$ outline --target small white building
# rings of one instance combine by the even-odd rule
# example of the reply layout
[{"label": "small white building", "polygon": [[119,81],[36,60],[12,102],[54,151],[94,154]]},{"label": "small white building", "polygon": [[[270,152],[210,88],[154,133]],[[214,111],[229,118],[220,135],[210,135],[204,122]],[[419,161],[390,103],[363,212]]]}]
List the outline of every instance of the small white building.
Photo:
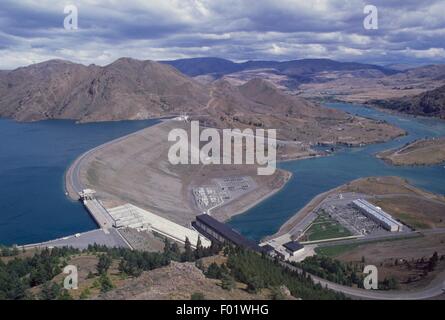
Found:
[{"label": "small white building", "polygon": [[93,200],[95,196],[96,192],[95,190],[89,189],[84,189],[83,191],[79,192],[80,199],[83,200]]},{"label": "small white building", "polygon": [[176,121],[179,121],[188,122],[190,118],[189,116],[185,114],[181,114],[181,115],[173,119]]}]

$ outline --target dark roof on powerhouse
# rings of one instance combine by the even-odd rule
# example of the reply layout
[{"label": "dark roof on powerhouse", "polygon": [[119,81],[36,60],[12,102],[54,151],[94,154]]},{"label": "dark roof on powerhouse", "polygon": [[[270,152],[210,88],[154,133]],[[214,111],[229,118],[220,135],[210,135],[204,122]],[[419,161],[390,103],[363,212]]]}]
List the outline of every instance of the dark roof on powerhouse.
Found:
[{"label": "dark roof on powerhouse", "polygon": [[196,220],[206,225],[228,240],[239,246],[246,247],[258,251],[262,251],[260,247],[254,242],[246,238],[225,224],[218,221],[209,215],[205,214],[196,217]]},{"label": "dark roof on powerhouse", "polygon": [[289,242],[284,244],[283,246],[287,249],[293,252],[295,252],[303,248],[305,246],[301,245],[298,241],[291,241]]}]

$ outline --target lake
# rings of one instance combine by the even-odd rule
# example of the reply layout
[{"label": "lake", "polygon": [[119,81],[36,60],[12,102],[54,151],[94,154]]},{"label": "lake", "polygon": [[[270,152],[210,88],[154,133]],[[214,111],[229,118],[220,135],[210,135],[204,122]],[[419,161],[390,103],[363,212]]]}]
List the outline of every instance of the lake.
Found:
[{"label": "lake", "polygon": [[[72,121],[55,120],[30,123],[18,123],[11,120],[0,119],[0,224],[0,244],[22,244],[40,242],[97,228],[95,223],[79,202],[71,201],[66,197],[64,187],[64,174],[71,162],[84,152],[106,142],[155,124],[159,120],[109,122],[88,124],[76,124]],[[279,167],[293,172],[293,177],[281,191],[243,214],[233,218],[229,223],[233,227],[249,238],[256,240],[276,232],[280,226],[303,207],[316,195],[360,177],[393,175],[406,178],[415,186],[437,193],[445,194],[445,169],[443,165],[424,167],[394,167],[378,159],[373,155],[378,151],[399,146],[416,139],[427,137],[445,136],[445,120],[394,115],[357,105],[335,103],[327,106],[354,114],[386,121],[407,130],[408,135],[388,142],[359,148],[343,148],[328,157],[280,163]]]},{"label": "lake", "polygon": [[66,197],[64,187],[64,174],[70,163],[87,150],[111,140],[155,124],[159,120],[110,122],[86,124],[76,124],[72,121],[57,120],[43,121],[31,123],[20,123],[5,119],[0,120],[0,244],[23,244],[39,242],[90,230],[96,228],[95,223],[83,207],[80,202],[71,201]]}]

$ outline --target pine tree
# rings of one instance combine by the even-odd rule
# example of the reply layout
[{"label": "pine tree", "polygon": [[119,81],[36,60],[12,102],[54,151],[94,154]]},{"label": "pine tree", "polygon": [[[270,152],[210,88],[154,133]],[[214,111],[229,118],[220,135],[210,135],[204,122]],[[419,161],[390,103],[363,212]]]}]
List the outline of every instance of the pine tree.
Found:
[{"label": "pine tree", "polygon": [[99,260],[97,266],[97,271],[99,275],[106,273],[110,267],[112,263],[112,261],[111,257],[107,254],[103,254],[99,256]]},{"label": "pine tree", "polygon": [[222,277],[221,268],[214,262],[210,264],[207,270],[206,275],[208,278],[217,279],[221,279]]},{"label": "pine tree", "polygon": [[100,282],[100,289],[102,293],[108,292],[114,288],[114,286],[112,282],[109,277],[105,274],[102,274],[99,280]]},{"label": "pine tree", "polygon": [[182,259],[180,259],[184,262],[193,261],[194,259],[194,253],[190,242],[188,238],[186,236],[184,247],[184,251],[182,255]]},{"label": "pine tree", "polygon": [[230,291],[234,289],[236,284],[234,279],[231,275],[227,274],[223,274],[222,276],[221,283],[221,287],[226,290]]},{"label": "pine tree", "polygon": [[168,238],[165,238],[164,241],[164,246],[163,253],[168,256],[170,255],[171,251],[171,246],[170,242]]},{"label": "pine tree", "polygon": [[170,248],[171,253],[171,257],[170,258],[177,261],[180,260],[181,254],[180,248],[176,242],[173,242],[171,245],[171,250]]},{"label": "pine tree", "polygon": [[200,236],[198,236],[198,238],[195,253],[195,259],[199,259],[204,256],[204,248],[203,248]]},{"label": "pine tree", "polygon": [[59,296],[61,292],[61,287],[59,284],[50,282],[45,282],[42,287],[41,293],[40,294],[40,298],[43,300],[54,300],[59,297]]},{"label": "pine tree", "polygon": [[247,288],[247,290],[252,293],[257,293],[260,289],[264,287],[264,284],[262,280],[259,276],[256,275],[248,279]]},{"label": "pine tree", "polygon": [[428,262],[428,271],[433,271],[436,267],[439,260],[438,254],[439,253],[435,252],[434,253],[431,257]]}]

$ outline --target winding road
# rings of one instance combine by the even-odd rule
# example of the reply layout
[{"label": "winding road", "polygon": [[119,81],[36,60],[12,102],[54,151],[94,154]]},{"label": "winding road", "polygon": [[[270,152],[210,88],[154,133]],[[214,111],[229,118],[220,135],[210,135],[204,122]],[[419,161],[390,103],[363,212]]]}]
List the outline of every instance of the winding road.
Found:
[{"label": "winding road", "polygon": [[[445,293],[445,272],[443,272],[437,276],[431,284],[419,290],[411,291],[383,291],[369,290],[354,288],[338,284],[307,273],[315,283],[337,292],[340,292],[352,298],[358,299],[377,300],[421,300],[434,298]],[[281,262],[281,265],[291,270],[299,273],[303,273],[302,269],[296,267],[286,262]]]}]

